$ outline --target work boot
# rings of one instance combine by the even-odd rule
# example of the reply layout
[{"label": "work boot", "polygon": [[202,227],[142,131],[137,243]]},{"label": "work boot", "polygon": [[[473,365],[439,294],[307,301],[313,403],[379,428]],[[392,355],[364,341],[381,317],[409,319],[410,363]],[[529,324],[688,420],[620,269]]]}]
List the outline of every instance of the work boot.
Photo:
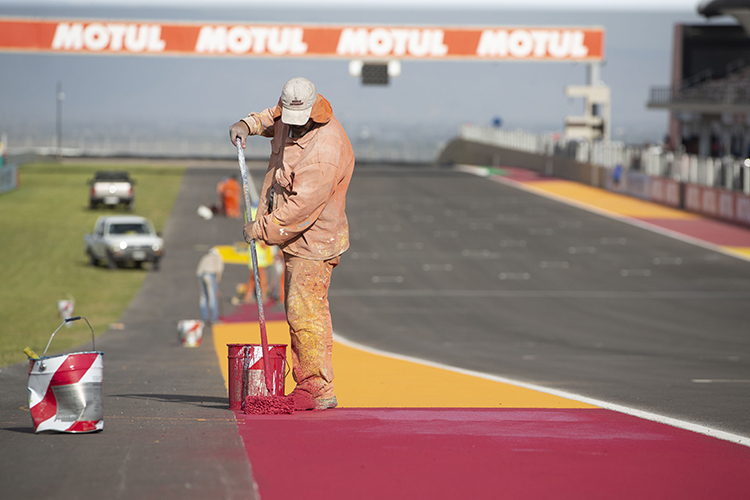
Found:
[{"label": "work boot", "polygon": [[288,395],[293,398],[295,409],[296,411],[317,410],[325,410],[331,408],[335,408],[337,405],[337,400],[335,396],[331,398],[325,399],[320,398],[320,399],[313,398],[310,394],[304,391],[295,389]]},{"label": "work boot", "polygon": [[333,398],[327,399],[315,399],[316,405],[316,410],[320,410],[331,409],[337,407],[337,400],[336,396],[331,397]]}]

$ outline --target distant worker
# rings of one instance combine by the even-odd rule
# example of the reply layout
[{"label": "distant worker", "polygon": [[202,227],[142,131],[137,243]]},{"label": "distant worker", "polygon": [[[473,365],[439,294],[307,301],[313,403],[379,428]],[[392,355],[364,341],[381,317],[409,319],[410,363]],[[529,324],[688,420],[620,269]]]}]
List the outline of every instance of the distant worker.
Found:
[{"label": "distant worker", "polygon": [[200,259],[196,272],[199,281],[200,295],[199,303],[202,320],[207,323],[209,322],[214,323],[218,323],[218,305],[219,295],[218,286],[220,285],[222,276],[224,269],[224,262],[218,250],[214,247]]},{"label": "distant worker", "polygon": [[258,240],[270,245],[278,245],[283,253],[285,269],[285,308],[290,330],[294,380],[297,384],[291,395],[298,410],[322,410],[338,406],[333,384],[332,349],[332,327],[328,299],[331,274],[349,244],[347,219],[345,213],[345,196],[352,176],[355,160],[348,137],[333,113],[329,102],[317,93],[314,84],[305,78],[294,78],[284,85],[278,105],[258,113],[254,112],[230,127],[230,138],[233,144],[239,138],[243,147],[248,135],[260,135],[271,138],[271,157],[261,192],[257,221],[246,224],[244,230],[246,241]]},{"label": "distant worker", "polygon": [[613,170],[613,183],[615,187],[615,188],[619,187],[621,181],[622,173],[622,167],[620,163],[618,162],[615,166]]},{"label": "distant worker", "polygon": [[240,210],[241,188],[236,175],[232,175],[232,176],[221,181],[217,186],[217,192],[224,216],[231,218],[239,218],[241,214]]}]

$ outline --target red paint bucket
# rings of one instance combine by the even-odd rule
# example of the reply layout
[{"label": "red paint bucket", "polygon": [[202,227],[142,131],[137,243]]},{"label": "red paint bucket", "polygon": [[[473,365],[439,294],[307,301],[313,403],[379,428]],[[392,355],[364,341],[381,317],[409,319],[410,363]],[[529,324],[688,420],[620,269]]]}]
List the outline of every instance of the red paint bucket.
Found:
[{"label": "red paint bucket", "polygon": [[227,344],[228,350],[228,378],[229,406],[231,410],[241,410],[241,406],[246,396],[285,396],[285,379],[287,370],[286,355],[286,344],[268,344],[267,362],[272,375],[272,390],[270,394],[266,387],[263,366],[263,355],[262,346],[258,344]]}]

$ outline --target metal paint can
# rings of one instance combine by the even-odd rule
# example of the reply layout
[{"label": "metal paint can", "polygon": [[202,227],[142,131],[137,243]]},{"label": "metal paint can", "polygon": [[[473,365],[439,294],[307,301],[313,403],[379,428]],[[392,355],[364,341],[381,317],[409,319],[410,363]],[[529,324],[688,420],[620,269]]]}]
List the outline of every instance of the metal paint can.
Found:
[{"label": "metal paint can", "polygon": [[[63,325],[84,318],[79,316],[66,319],[52,335],[42,357],[30,360],[28,383],[29,406],[35,432],[54,431],[73,433],[84,433],[103,430],[102,384],[103,380],[103,352],[95,350],[47,357],[46,353],[54,336]],[[94,334],[89,323],[93,344]]]},{"label": "metal paint can", "polygon": [[204,323],[200,320],[180,320],[178,323],[178,334],[181,346],[186,347],[199,347],[202,343],[203,329]]},{"label": "metal paint can", "polygon": [[287,373],[286,344],[268,344],[267,361],[272,374],[272,390],[270,394],[266,386],[263,368],[263,352],[261,344],[228,344],[228,381],[229,405],[231,410],[240,410],[246,396],[285,396],[285,378]]},{"label": "metal paint can", "polygon": [[35,432],[51,430],[72,433],[83,433],[103,430],[102,382],[103,378],[103,353],[99,351],[91,351],[43,358],[31,361],[28,381],[29,405]]},{"label": "metal paint can", "polygon": [[58,308],[59,316],[64,320],[69,318],[73,316],[74,302],[68,299],[58,300]]}]

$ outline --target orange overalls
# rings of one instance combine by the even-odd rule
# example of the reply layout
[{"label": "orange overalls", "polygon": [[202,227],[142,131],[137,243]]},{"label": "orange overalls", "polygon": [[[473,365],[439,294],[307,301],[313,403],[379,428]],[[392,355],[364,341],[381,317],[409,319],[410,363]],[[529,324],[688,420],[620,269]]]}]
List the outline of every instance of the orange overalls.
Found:
[{"label": "orange overalls", "polygon": [[223,204],[226,216],[230,218],[239,218],[241,214],[240,211],[240,204],[241,190],[239,182],[233,178],[228,178],[223,184],[222,188]]},{"label": "orange overalls", "polygon": [[332,269],[339,263],[339,256],[349,247],[348,222],[345,213],[345,197],[354,167],[354,156],[348,137],[335,117],[327,100],[319,95],[310,115],[316,126],[299,139],[288,138],[288,127],[280,121],[281,107],[267,109],[260,113],[252,113],[244,119],[252,135],[271,137],[271,158],[262,188],[257,220],[253,228],[253,238],[282,248],[285,266],[285,308],[290,330],[294,380],[298,383],[295,392],[302,391],[316,400],[328,400],[334,397],[333,374],[331,359],[333,340],[328,294]]}]

